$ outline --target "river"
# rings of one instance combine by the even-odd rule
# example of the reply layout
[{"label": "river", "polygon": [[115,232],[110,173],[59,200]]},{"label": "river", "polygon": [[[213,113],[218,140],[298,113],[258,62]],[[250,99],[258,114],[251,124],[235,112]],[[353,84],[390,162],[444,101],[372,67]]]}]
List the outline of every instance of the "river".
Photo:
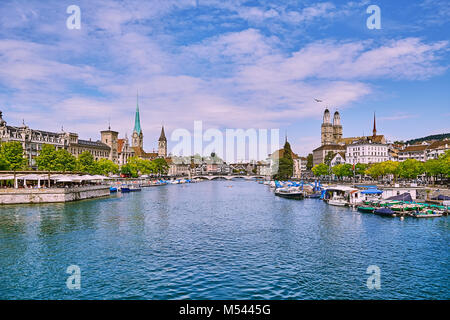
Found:
[{"label": "river", "polygon": [[[268,187],[254,182],[236,181],[212,181],[199,183],[146,188],[141,192],[113,196],[109,198],[61,204],[0,206],[0,299],[449,299],[449,217],[422,219],[407,218],[388,218],[362,213],[346,208],[332,207],[317,199],[292,200],[275,197]],[[77,265],[80,269],[81,289],[72,291],[65,285],[69,275],[66,271],[69,265]],[[380,288],[370,290],[366,284],[368,278],[367,269],[371,264],[380,268]]]}]

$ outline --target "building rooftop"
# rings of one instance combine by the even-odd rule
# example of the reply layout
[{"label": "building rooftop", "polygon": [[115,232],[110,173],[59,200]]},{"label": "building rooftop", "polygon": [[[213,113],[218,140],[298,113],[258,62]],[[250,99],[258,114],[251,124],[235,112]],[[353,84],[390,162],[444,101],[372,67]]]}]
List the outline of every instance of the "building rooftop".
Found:
[{"label": "building rooftop", "polygon": [[314,151],[327,151],[342,150],[342,151],[346,150],[346,147],[342,145],[336,144],[326,144],[328,145],[323,145],[313,150]]},{"label": "building rooftop", "polygon": [[100,141],[93,141],[78,139],[78,144],[75,145],[81,146],[92,147],[101,148],[106,150],[110,150],[110,147]]}]

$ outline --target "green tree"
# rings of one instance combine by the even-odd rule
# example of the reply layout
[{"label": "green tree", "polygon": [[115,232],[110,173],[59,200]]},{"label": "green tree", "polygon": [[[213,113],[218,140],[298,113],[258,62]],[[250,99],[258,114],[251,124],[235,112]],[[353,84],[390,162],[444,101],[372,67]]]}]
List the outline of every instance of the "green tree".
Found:
[{"label": "green tree", "polygon": [[24,158],[24,154],[21,142],[13,141],[10,142],[6,142],[1,144],[0,149],[0,154],[1,162],[3,162],[3,166],[9,168],[7,169],[15,171],[20,170],[26,168],[27,164],[27,159]]},{"label": "green tree", "polygon": [[90,174],[94,174],[94,175],[99,173],[97,164],[94,159],[92,154],[88,151],[86,151],[81,154],[80,155],[76,163],[76,170],[81,172],[85,172]]},{"label": "green tree", "polygon": [[[442,173],[442,168],[441,164],[442,160],[440,159],[430,159],[423,164],[424,166],[424,172],[425,172],[427,176],[431,177],[436,178]],[[434,184],[434,179],[433,182]]]},{"label": "green tree", "polygon": [[0,142],[0,170],[9,170],[9,163],[6,159],[3,153],[2,152],[2,147]]},{"label": "green tree", "polygon": [[64,172],[69,171],[74,171],[76,167],[77,160],[75,156],[74,156],[66,150],[64,149],[60,149],[55,152],[55,170]]},{"label": "green tree", "polygon": [[366,164],[361,163],[357,163],[354,170],[356,175],[364,175],[366,170],[368,169],[368,165]]},{"label": "green tree", "polygon": [[127,175],[131,175],[132,177],[132,170],[129,164],[127,164],[123,165],[120,169],[120,172],[123,174]]},{"label": "green tree", "polygon": [[424,167],[423,163],[417,160],[413,159],[407,159],[399,164],[399,176],[403,178],[411,179],[415,179],[419,175],[423,174],[424,172]]},{"label": "green tree", "polygon": [[384,167],[383,167],[382,163],[374,163],[370,165],[368,169],[366,169],[365,173],[374,179],[377,179],[385,175]]},{"label": "green tree", "polygon": [[313,166],[313,154],[309,153],[311,154],[308,154],[307,158],[307,162],[306,166],[307,170],[311,170]]},{"label": "green tree", "polygon": [[284,146],[282,150],[283,154],[279,160],[278,171],[276,175],[275,174],[275,179],[280,180],[285,180],[290,179],[293,175],[293,166],[294,162],[293,159],[293,155],[290,144],[286,141]]},{"label": "green tree", "polygon": [[448,178],[450,177],[450,150],[447,150],[444,154],[439,157],[440,165],[440,174],[445,177]]},{"label": "green tree", "polygon": [[119,166],[112,161],[108,159],[100,159],[97,161],[97,165],[98,171],[101,175],[105,175],[107,176],[111,174],[117,174],[119,171]]},{"label": "green tree", "polygon": [[343,177],[349,177],[353,175],[352,166],[352,165],[342,163],[344,164],[339,164],[333,167],[332,168],[332,172],[340,179]]},{"label": "green tree", "polygon": [[382,163],[382,167],[383,175],[385,175],[390,174],[394,176],[394,182],[396,182],[398,174],[399,174],[399,163],[395,161],[390,161],[390,160]]},{"label": "green tree", "polygon": [[37,165],[39,170],[46,171],[54,171],[56,167],[56,162],[55,164],[56,156],[56,150],[54,146],[48,144],[44,144],[39,154],[35,159]]},{"label": "green tree", "polygon": [[313,174],[317,177],[325,176],[329,174],[329,166],[323,163],[320,163],[312,168],[312,170]]},{"label": "green tree", "polygon": [[126,165],[122,166],[122,173],[131,175],[133,178],[137,178],[141,173],[141,171],[144,167],[143,162],[145,160],[139,159],[141,158],[135,156],[128,159],[128,161]]},{"label": "green tree", "polygon": [[152,162],[154,166],[154,172],[160,174],[167,174],[169,167],[165,159],[161,158],[158,158],[152,161]]}]

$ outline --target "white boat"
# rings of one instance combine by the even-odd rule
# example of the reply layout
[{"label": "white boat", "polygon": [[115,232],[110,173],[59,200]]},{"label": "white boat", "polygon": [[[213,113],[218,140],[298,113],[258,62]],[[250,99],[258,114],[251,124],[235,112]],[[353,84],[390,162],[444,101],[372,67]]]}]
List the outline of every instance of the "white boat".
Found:
[{"label": "white boat", "polygon": [[281,188],[277,188],[275,191],[275,195],[281,197],[291,199],[301,200],[304,199],[304,192],[298,187],[285,187]]},{"label": "white boat", "polygon": [[348,205],[348,202],[342,197],[334,197],[336,198],[329,199],[328,202],[329,205],[340,206],[344,206]]}]

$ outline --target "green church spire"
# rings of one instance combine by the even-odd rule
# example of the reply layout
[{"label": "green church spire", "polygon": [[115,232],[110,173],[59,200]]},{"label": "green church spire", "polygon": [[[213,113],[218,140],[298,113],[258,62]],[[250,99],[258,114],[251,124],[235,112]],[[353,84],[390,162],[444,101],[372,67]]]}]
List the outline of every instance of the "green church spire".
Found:
[{"label": "green church spire", "polygon": [[135,122],[134,131],[138,133],[136,134],[141,134],[140,116],[139,110],[138,99],[138,94],[137,96],[137,103],[136,107]]}]

